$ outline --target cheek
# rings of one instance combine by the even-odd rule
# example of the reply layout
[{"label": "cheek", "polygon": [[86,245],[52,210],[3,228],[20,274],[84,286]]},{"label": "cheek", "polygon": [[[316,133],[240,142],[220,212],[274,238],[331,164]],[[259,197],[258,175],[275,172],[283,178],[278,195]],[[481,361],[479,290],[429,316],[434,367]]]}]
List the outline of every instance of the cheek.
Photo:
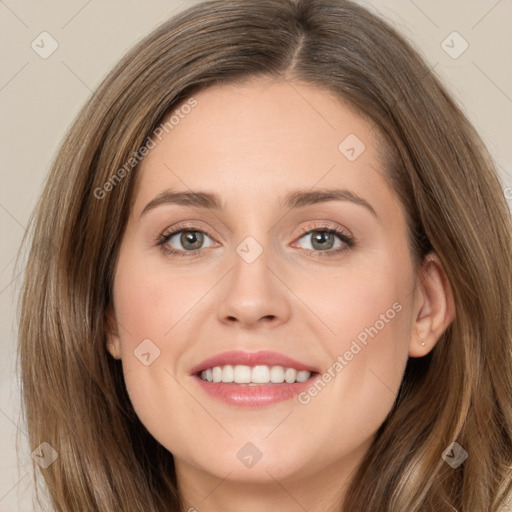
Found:
[{"label": "cheek", "polygon": [[[200,299],[213,285],[215,276],[206,277],[168,268],[162,265],[149,267],[142,257],[130,259],[126,258],[118,268],[114,289],[116,317],[121,326],[121,331],[124,335],[121,340],[122,350],[133,350],[143,339],[150,338],[164,352],[174,334],[192,321],[198,307]],[[177,341],[173,339],[173,348],[180,349],[176,345]]]},{"label": "cheek", "polygon": [[[125,384],[132,404],[139,419],[155,438],[169,449],[178,454],[186,442],[186,437],[190,432],[191,417],[200,416],[202,411],[186,390],[178,372],[184,371],[179,362],[189,347],[187,341],[198,327],[193,318],[202,311],[198,300],[213,286],[216,276],[189,275],[190,273],[172,271],[163,266],[149,268],[143,259],[128,254],[120,258],[114,285],[115,307],[120,337],[120,345]],[[176,414],[176,411],[193,411],[186,414]]]},{"label": "cheek", "polygon": [[[314,417],[322,417],[331,430],[332,438],[342,444],[348,439],[363,439],[375,432],[384,420],[392,407],[401,382],[407,358],[410,329],[410,296],[409,292],[411,275],[407,271],[407,263],[381,257],[377,267],[362,265],[357,268],[353,267],[344,275],[331,280],[324,296],[316,294],[317,305],[331,332],[322,337],[331,360],[323,380],[305,401],[309,400],[310,414]],[[338,435],[342,431],[345,441]]]},{"label": "cheek", "polygon": [[[407,270],[407,263],[394,260],[391,255],[381,253],[376,257],[361,258],[357,263],[317,278],[315,287],[302,290],[302,296],[307,297],[308,305],[317,318],[321,320],[328,329],[330,334],[323,337],[332,358],[350,348],[351,342],[357,339],[362,346],[370,346],[370,340],[375,340],[371,347],[378,354],[396,346],[391,340],[400,341],[394,336],[389,336],[390,330],[399,329],[404,316],[403,310],[412,295],[407,295],[410,285],[411,276]],[[397,338],[403,338],[404,332]]]}]

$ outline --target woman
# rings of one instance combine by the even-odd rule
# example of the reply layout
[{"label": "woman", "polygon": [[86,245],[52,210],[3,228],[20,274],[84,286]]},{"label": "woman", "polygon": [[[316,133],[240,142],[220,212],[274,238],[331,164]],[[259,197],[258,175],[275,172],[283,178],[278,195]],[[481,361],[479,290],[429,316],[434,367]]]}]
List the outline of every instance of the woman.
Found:
[{"label": "woman", "polygon": [[[358,5],[345,0],[213,1],[195,5],[166,22],[130,51],[104,81],[74,123],[56,159],[37,209],[21,307],[20,352],[25,405],[31,444],[56,454],[41,470],[55,510],[98,511],[229,510],[390,511],[502,511],[512,487],[511,218],[495,169],[476,131],[414,50],[388,25]],[[38,257],[45,244],[56,248],[51,258]]]}]

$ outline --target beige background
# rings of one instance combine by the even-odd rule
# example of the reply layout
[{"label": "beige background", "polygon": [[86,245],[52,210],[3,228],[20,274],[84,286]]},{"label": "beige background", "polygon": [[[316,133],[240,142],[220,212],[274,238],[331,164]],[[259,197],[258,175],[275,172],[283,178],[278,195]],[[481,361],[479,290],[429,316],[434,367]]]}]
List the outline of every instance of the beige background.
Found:
[{"label": "beige background", "polygon": [[[72,0],[39,1],[0,0],[1,66],[0,74],[1,142],[0,232],[1,238],[0,271],[1,336],[0,381],[0,512],[33,511],[31,499],[30,453],[24,427],[19,417],[19,386],[15,369],[16,319],[15,302],[22,275],[14,274],[14,259],[33,207],[60,141],[82,104],[125,51],[165,19],[196,2],[170,0],[126,1]],[[512,201],[512,175],[512,0],[460,0],[447,2],[440,0],[378,0],[364,3],[390,21],[415,44],[452,92],[481,134],[499,167],[504,190]],[[58,42],[58,49],[46,59],[41,58],[30,45],[44,30]],[[448,56],[441,43],[456,30],[470,46],[456,59]],[[15,444],[17,433],[20,439],[21,464],[17,464]],[[454,52],[461,48],[462,40],[456,38],[452,44]]]}]

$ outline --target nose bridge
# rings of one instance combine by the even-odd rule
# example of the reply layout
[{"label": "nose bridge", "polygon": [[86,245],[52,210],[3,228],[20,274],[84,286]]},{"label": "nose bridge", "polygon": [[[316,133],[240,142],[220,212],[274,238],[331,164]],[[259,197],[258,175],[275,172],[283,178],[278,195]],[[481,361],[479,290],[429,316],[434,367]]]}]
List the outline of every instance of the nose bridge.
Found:
[{"label": "nose bridge", "polygon": [[247,234],[235,248],[235,254],[233,260],[233,267],[228,278],[226,288],[219,302],[218,313],[220,321],[237,320],[242,324],[251,325],[262,319],[284,320],[289,313],[287,301],[286,288],[280,280],[276,277],[274,268],[279,266],[273,255],[271,238],[262,227],[255,236]]},{"label": "nose bridge", "polygon": [[271,262],[269,242],[270,243],[269,237],[265,237],[258,235],[259,242],[254,235],[247,235],[238,245],[235,250],[236,254],[233,263],[234,266],[231,278],[231,286],[240,294],[240,299],[244,299],[249,302],[267,299],[270,294],[270,290],[275,287],[271,281],[271,272],[270,268]]},{"label": "nose bridge", "polygon": [[233,279],[242,283],[242,285],[245,280],[247,285],[253,287],[258,284],[268,288],[269,282],[268,275],[270,271],[270,252],[269,241],[266,237],[261,243],[253,236],[249,234],[236,248],[236,257],[234,260],[234,272]]}]

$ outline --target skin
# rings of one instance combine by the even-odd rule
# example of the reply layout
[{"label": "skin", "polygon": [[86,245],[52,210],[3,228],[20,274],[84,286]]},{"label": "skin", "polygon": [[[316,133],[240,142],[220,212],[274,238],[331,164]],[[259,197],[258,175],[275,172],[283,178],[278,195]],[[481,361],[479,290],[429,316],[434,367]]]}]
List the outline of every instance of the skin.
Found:
[{"label": "skin", "polygon": [[[440,260],[432,253],[415,272],[407,243],[405,217],[400,202],[385,182],[379,135],[374,127],[334,95],[313,85],[275,80],[252,79],[242,83],[211,87],[194,96],[199,103],[154,147],[141,163],[133,205],[122,241],[114,279],[114,308],[108,348],[113,357],[122,359],[126,385],[135,410],[150,433],[174,455],[180,491],[189,507],[211,511],[340,511],[348,478],[361,460],[395,401],[408,357],[420,357],[428,354],[455,316],[452,293]],[[322,390],[305,405],[294,399],[263,407],[243,408],[226,405],[206,395],[189,374],[191,367],[224,350],[275,350],[326,371],[365,328],[373,325],[397,302],[403,307]],[[329,201],[292,210],[280,207],[280,198],[294,189],[348,188],[370,203],[379,218],[362,206],[349,201]],[[187,221],[206,233],[199,255],[167,256],[155,242],[159,235],[171,232],[176,224]],[[218,192],[226,208],[220,211],[164,203],[141,216],[145,205],[165,190]],[[353,235],[357,244],[330,258],[321,254],[347,245],[335,236],[314,250],[312,232],[327,222]],[[247,263],[235,250],[248,235],[254,238],[264,251],[253,263]],[[366,149],[352,162],[337,147],[351,133],[364,142]],[[146,367],[133,353],[143,339],[151,339],[161,355]],[[242,464],[236,453],[249,441],[263,454],[251,469]],[[167,244],[186,253],[178,234]]]}]

